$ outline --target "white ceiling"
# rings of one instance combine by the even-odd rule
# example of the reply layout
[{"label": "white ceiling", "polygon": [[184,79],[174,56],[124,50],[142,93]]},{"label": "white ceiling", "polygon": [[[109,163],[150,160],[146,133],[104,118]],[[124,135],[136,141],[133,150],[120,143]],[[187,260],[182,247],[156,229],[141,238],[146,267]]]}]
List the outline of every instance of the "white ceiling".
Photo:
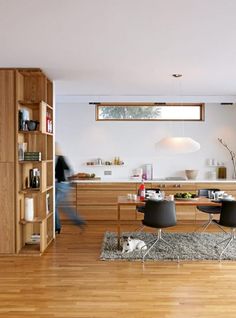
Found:
[{"label": "white ceiling", "polygon": [[[50,0],[0,0],[0,67],[40,67],[47,73],[50,78],[56,81],[56,95],[117,96],[159,96],[181,95],[228,96],[236,95],[236,0]],[[184,74],[181,82],[171,77],[172,73],[180,73]]]}]

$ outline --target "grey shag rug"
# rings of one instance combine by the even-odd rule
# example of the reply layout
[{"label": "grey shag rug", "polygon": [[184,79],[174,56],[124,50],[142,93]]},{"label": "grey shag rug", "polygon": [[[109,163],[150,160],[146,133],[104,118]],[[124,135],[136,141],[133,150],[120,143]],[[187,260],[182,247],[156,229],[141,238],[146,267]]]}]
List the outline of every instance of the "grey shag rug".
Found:
[{"label": "grey shag rug", "polygon": [[[162,237],[175,249],[171,250],[167,245],[160,241],[156,244],[146,256],[144,260],[151,260],[155,261],[162,260],[177,260],[178,255],[180,260],[218,260],[221,252],[227,243],[223,243],[218,246],[215,245],[230,236],[230,234],[220,233],[163,233]],[[117,249],[117,242],[116,233],[112,232],[105,232],[104,239],[100,259],[103,260],[127,260],[132,261],[137,260],[141,260],[144,252],[138,251],[122,254],[120,250]],[[135,232],[126,232],[122,235],[131,235],[135,238],[141,239],[150,247],[148,243],[155,239],[156,235],[155,233]],[[224,260],[236,260],[236,241],[233,241],[221,258]]]}]

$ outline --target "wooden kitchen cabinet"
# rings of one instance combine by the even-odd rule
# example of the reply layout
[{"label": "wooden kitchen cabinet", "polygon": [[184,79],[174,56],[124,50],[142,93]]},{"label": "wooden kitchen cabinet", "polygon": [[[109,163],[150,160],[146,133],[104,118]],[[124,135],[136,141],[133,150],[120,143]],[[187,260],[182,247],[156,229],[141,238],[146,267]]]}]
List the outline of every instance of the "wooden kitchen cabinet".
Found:
[{"label": "wooden kitchen cabinet", "polygon": [[[76,206],[77,211],[87,220],[106,221],[115,221],[117,218],[117,206],[116,204],[118,195],[126,195],[129,193],[137,193],[140,183],[140,182],[135,183],[131,182],[121,183],[109,182],[91,183],[76,183],[76,189],[70,197],[70,201],[66,204]],[[180,192],[188,192],[197,193],[197,189],[210,188],[218,188],[231,194],[236,197],[236,183],[230,182],[223,182],[201,183],[194,181],[196,182],[177,183],[169,183],[161,182],[163,183],[151,182],[145,183],[145,188],[155,189],[159,189],[165,192],[166,195],[173,194]],[[191,222],[207,220],[208,219],[208,215],[197,210],[196,207],[186,206],[176,206],[177,220],[179,222]],[[127,207],[121,209],[121,220],[129,220],[127,221],[139,220],[143,218],[143,213],[137,213],[135,207]]]},{"label": "wooden kitchen cabinet", "polygon": [[[94,184],[81,183],[77,184],[76,199],[76,205],[78,213],[82,216],[87,220],[117,220],[117,197],[123,195],[127,195],[127,193],[137,193],[137,187],[135,183],[98,183]],[[135,207],[127,207],[121,211],[121,220],[134,220],[136,215],[136,211]]]}]

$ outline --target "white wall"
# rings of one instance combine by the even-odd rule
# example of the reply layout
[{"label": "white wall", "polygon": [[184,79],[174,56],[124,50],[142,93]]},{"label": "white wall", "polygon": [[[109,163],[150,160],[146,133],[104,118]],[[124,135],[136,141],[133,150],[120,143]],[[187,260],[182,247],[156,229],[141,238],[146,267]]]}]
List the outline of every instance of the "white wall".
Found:
[{"label": "white wall", "polygon": [[[56,107],[56,141],[58,141],[65,154],[68,158],[75,172],[85,172],[96,173],[96,175],[103,177],[104,168],[87,167],[85,163],[99,157],[105,160],[110,160],[116,156],[118,156],[125,161],[125,167],[119,168],[118,167],[107,169],[112,171],[112,176],[107,178],[126,178],[132,174],[132,169],[137,168],[146,163],[152,163],[154,168],[154,177],[157,178],[175,176],[184,176],[184,169],[199,169],[198,179],[207,178],[207,172],[215,169],[208,167],[206,162],[208,158],[214,158],[221,162],[225,163],[227,167],[227,176],[230,180],[232,176],[232,166],[229,153],[217,140],[218,137],[223,138],[232,150],[236,151],[236,130],[235,126],[236,110],[235,106],[222,106],[218,104],[206,104],[205,122],[157,122],[101,122],[95,121],[95,106],[83,103],[60,104],[59,102]],[[199,152],[188,154],[182,154],[171,156],[160,155],[155,145],[161,138],[169,135],[182,136],[183,134],[193,138],[201,144],[201,148]]]}]

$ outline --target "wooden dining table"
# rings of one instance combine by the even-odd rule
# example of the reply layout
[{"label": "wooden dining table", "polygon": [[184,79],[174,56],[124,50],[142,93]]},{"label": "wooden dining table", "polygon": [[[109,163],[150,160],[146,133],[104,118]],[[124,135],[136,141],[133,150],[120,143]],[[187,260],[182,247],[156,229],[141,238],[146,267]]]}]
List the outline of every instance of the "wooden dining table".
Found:
[{"label": "wooden dining table", "polygon": [[[125,206],[134,206],[138,207],[140,206],[144,206],[146,202],[145,201],[141,201],[138,196],[137,200],[131,200],[126,196],[118,196],[117,205],[117,235],[118,249],[120,249],[120,237],[121,227],[120,220],[121,208]],[[221,202],[216,202],[212,200],[205,197],[197,197],[199,198],[189,199],[175,199],[175,205],[178,206],[221,206]]]}]

